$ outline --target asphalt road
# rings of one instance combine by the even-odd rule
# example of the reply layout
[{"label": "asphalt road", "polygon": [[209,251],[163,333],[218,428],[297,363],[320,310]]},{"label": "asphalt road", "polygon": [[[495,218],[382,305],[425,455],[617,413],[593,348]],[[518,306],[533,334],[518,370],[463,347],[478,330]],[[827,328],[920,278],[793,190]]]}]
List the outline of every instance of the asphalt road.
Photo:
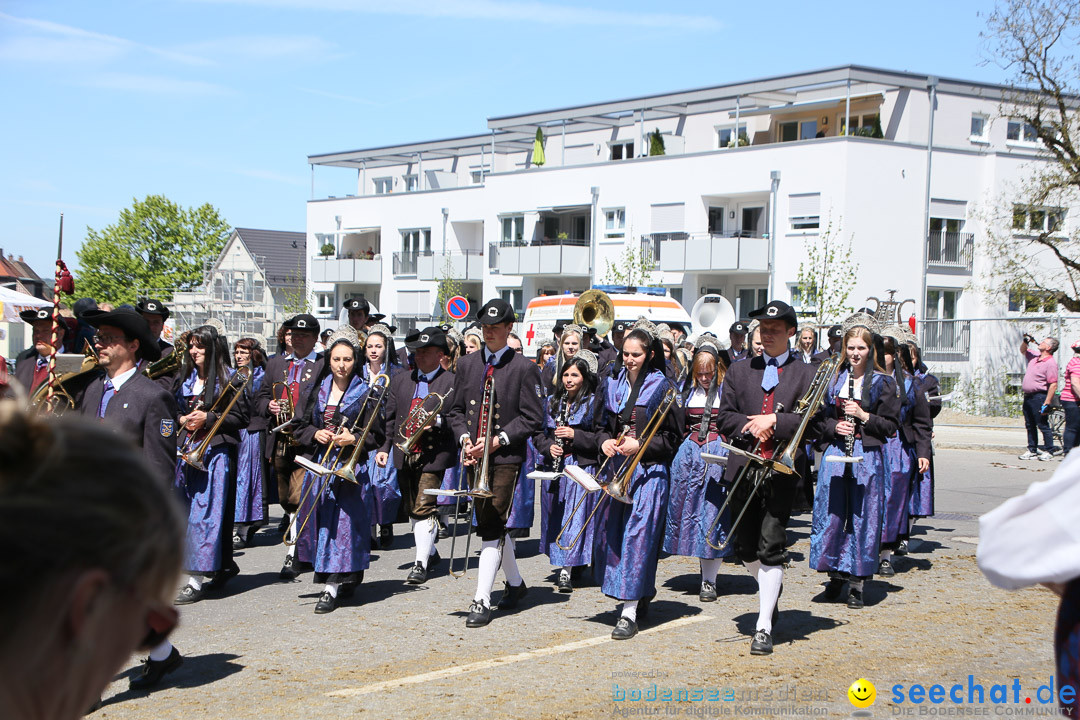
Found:
[{"label": "asphalt road", "polygon": [[[536,539],[519,541],[520,566],[531,591],[516,612],[498,613],[486,629],[466,629],[464,619],[475,588],[475,560],[466,580],[448,578],[445,559],[425,586],[407,586],[403,581],[413,557],[411,537],[398,536],[392,549],[374,554],[369,572],[353,600],[328,616],[312,614],[319,590],[307,574],[294,584],[277,581],[283,554],[278,535],[263,533],[238,559],[242,572],[223,593],[184,609],[175,641],[186,662],[153,693],[131,693],[126,686],[138,659],[105,691],[105,705],[94,718],[228,718],[266,716],[285,718],[556,718],[643,715],[766,717],[801,712],[820,717],[849,717],[848,685],[862,676],[877,685],[876,717],[898,716],[927,707],[894,702],[895,685],[967,683],[969,674],[986,688],[1020,680],[1023,690],[1009,713],[1032,713],[1053,707],[1023,702],[1053,675],[1052,636],[1056,598],[1040,588],[1006,594],[986,584],[974,563],[979,515],[1049,475],[1059,463],[1021,462],[1012,454],[947,449],[937,454],[937,516],[919,523],[910,556],[897,559],[897,577],[868,583],[866,609],[854,610],[821,599],[822,577],[808,568],[810,514],[794,518],[789,532],[793,542],[772,657],[751,657],[749,645],[757,610],[756,585],[741,566],[725,563],[718,585],[719,602],[699,603],[696,560],[671,556],[660,560],[657,597],[638,637],[624,643],[609,640],[617,605],[593,587],[580,587],[570,596],[555,593],[548,559],[536,552]],[[672,701],[647,699],[669,691]],[[1006,706],[986,706],[991,716]]]}]

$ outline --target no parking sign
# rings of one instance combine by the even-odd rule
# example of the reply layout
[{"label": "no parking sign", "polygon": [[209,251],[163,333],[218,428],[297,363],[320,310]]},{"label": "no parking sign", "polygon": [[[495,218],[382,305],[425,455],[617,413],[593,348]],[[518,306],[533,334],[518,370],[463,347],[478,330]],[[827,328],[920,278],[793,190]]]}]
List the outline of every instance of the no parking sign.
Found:
[{"label": "no parking sign", "polygon": [[469,315],[470,308],[468,300],[461,296],[454,296],[447,301],[446,306],[446,311],[449,316],[455,320],[462,320]]}]

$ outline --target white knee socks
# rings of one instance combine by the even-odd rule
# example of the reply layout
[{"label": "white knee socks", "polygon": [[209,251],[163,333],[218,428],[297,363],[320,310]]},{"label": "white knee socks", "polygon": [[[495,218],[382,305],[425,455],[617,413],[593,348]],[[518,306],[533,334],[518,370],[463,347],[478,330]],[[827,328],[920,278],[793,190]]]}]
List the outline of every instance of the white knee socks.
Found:
[{"label": "white knee socks", "polygon": [[621,615],[636,623],[637,610],[639,602],[638,600],[626,600],[623,604]]},{"label": "white knee socks", "polygon": [[188,584],[196,590],[201,590],[203,583],[203,579],[200,577],[192,575],[193,576],[189,576]]},{"label": "white knee socks", "polygon": [[170,641],[167,639],[160,644],[150,650],[149,654],[150,660],[157,662],[161,662],[167,659],[171,654],[173,647]]},{"label": "white knee socks", "polygon": [[521,585],[523,580],[518,569],[516,561],[514,540],[508,535],[505,535],[502,553],[502,566],[507,582],[512,586],[516,587]]},{"label": "white knee socks", "polygon": [[421,563],[426,570],[430,556],[434,553],[434,548],[437,537],[437,524],[433,516],[418,520],[414,518],[410,518],[416,549],[415,561]]},{"label": "white knee socks", "polygon": [[333,598],[337,598],[340,585],[340,583],[327,583],[324,588],[324,592],[328,592]]},{"label": "white knee socks", "polygon": [[772,618],[773,612],[776,607],[783,580],[783,566],[774,566],[762,565],[758,571],[757,576],[759,587],[759,614],[756,629],[772,633]]},{"label": "white knee socks", "polygon": [[713,559],[701,558],[699,561],[702,581],[715,584],[723,560],[719,558]]},{"label": "white knee socks", "polygon": [[477,587],[474,600],[483,602],[486,606],[490,607],[491,592],[502,557],[498,540],[482,541],[479,561]]}]

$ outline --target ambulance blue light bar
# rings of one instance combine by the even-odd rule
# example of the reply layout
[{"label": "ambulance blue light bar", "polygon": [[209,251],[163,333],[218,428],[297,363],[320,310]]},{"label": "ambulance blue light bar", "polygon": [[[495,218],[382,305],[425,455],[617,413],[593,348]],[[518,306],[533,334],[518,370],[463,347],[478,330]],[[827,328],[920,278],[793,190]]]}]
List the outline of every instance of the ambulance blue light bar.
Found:
[{"label": "ambulance blue light bar", "polygon": [[592,288],[611,294],[612,293],[620,294],[637,293],[661,297],[666,297],[667,293],[666,289],[662,287],[640,287],[628,286],[606,285],[593,285]]}]

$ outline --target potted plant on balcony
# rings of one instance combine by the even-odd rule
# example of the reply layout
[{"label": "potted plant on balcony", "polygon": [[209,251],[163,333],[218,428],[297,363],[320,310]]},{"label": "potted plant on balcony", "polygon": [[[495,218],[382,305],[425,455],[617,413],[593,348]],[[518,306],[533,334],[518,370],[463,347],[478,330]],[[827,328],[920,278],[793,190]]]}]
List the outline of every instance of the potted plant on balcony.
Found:
[{"label": "potted plant on balcony", "polygon": [[565,244],[569,237],[567,232],[558,232],[557,235],[558,244]]},{"label": "potted plant on balcony", "polygon": [[665,144],[660,130],[656,128],[653,133],[649,133],[649,142],[650,146],[649,151],[649,156],[664,156],[666,152]]},{"label": "potted plant on balcony", "polygon": [[324,257],[328,257],[332,255],[335,251],[335,247],[333,243],[327,242],[321,246],[320,251],[320,255]]}]

